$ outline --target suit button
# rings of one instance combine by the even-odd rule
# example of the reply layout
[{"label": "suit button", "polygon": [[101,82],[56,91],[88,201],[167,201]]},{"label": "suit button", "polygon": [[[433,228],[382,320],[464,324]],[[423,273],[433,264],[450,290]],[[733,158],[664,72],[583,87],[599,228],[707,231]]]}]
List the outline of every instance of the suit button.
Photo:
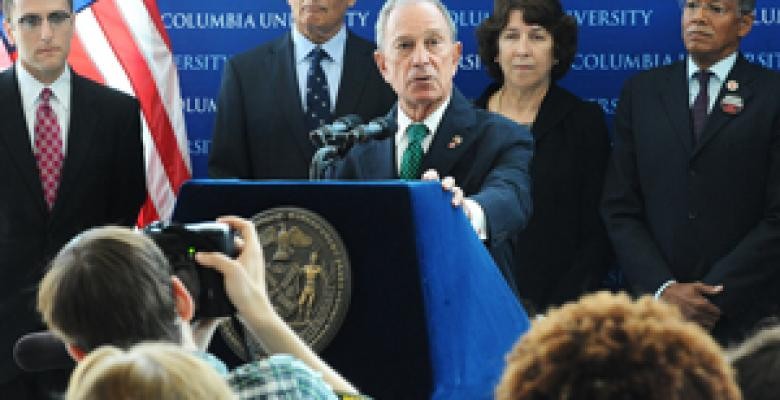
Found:
[{"label": "suit button", "polygon": [[689,220],[695,220],[697,216],[695,212],[690,210],[688,216]]}]

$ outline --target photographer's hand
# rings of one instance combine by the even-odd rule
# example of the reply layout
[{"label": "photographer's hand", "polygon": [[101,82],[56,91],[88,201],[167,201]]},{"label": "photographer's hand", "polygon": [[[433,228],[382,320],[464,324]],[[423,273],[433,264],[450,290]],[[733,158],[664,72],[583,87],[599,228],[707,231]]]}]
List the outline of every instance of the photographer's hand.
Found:
[{"label": "photographer's hand", "polygon": [[243,240],[238,258],[232,259],[221,253],[196,253],[196,260],[202,265],[216,269],[223,274],[227,296],[236,307],[243,322],[254,334],[268,354],[284,353],[293,355],[321,374],[326,382],[337,392],[357,393],[356,389],[313,352],[297,335],[275,311],[268,297],[265,279],[265,263],[262,248],[258,240],[254,224],[246,219],[231,217],[218,217],[218,221],[227,224],[237,231]]},{"label": "photographer's hand", "polygon": [[196,254],[196,260],[202,265],[216,269],[223,275],[224,279],[226,292],[232,304],[235,305],[240,315],[244,316],[258,307],[273,309],[267,295],[265,279],[265,268],[263,252],[258,240],[256,231],[253,223],[238,217],[229,216],[217,218],[218,222],[226,223],[240,235],[239,254],[237,258],[233,259],[221,253],[213,252],[200,252]]}]

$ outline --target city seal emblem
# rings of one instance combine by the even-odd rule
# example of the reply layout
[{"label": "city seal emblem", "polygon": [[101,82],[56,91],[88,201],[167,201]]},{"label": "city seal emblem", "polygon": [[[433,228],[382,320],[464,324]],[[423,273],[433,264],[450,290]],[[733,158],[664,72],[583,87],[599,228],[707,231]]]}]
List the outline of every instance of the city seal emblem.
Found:
[{"label": "city seal emblem", "polygon": [[[317,352],[322,351],[338,332],[348,309],[351,295],[351,268],[345,246],[333,226],[317,214],[306,209],[291,207],[277,207],[260,213],[252,217],[264,252],[266,267],[266,281],[269,296],[276,310],[304,341]],[[249,331],[234,317],[222,324],[219,329],[228,346],[243,360],[248,361],[265,357],[265,352]]]}]

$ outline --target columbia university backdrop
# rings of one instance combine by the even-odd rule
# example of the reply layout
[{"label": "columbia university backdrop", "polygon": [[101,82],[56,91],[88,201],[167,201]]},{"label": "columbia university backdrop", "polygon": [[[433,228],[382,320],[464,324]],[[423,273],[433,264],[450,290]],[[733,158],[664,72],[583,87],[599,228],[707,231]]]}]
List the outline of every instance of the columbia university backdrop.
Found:
[{"label": "columbia university backdrop", "polygon": [[[180,76],[184,110],[187,123],[194,177],[207,177],[206,166],[222,70],[228,57],[285,33],[293,24],[287,2],[283,0],[232,0],[224,1],[202,0],[158,0],[164,24],[170,35]],[[560,83],[582,97],[599,103],[610,118],[615,109],[620,89],[625,79],[639,71],[672,62],[685,56],[680,37],[680,10],[678,0],[563,0],[564,7],[578,22],[580,29],[580,45],[571,71]],[[493,0],[443,0],[450,10],[459,30],[459,38],[464,44],[464,52],[455,84],[468,96],[476,98],[488,81],[476,48],[474,29],[491,12]],[[756,21],[752,32],[743,43],[742,50],[748,58],[774,69],[780,69],[780,0],[757,0]],[[347,26],[365,38],[374,38],[373,29],[382,0],[358,0],[346,17]]]}]

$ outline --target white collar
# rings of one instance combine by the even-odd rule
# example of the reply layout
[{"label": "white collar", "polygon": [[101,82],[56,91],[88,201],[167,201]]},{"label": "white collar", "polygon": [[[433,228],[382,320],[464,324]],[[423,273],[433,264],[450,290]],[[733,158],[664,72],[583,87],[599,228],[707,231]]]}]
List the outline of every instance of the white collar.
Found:
[{"label": "white collar", "polygon": [[20,91],[25,109],[34,109],[34,106],[39,97],[42,90],[47,87],[51,89],[54,98],[66,111],[70,108],[71,74],[70,68],[67,64],[61,75],[50,85],[45,85],[39,81],[29,73],[19,61],[17,61],[15,68]]},{"label": "white collar", "polygon": [[294,51],[295,63],[298,64],[307,60],[308,55],[315,47],[320,46],[328,55],[333,62],[340,63],[344,56],[347,35],[346,28],[342,23],[341,29],[331,38],[326,42],[320,45],[315,44],[298,31],[297,27],[293,27],[292,32],[292,36]]},{"label": "white collar", "polygon": [[[737,53],[736,51],[714,64],[707,70],[712,73],[722,82],[724,82],[735,64],[737,59]],[[693,78],[694,74],[700,71],[699,66],[693,61],[692,57],[688,56],[687,61],[687,71],[689,81]]]},{"label": "white collar", "polygon": [[[443,103],[433,112],[421,121],[428,129],[431,137],[435,134],[440,124],[444,114],[451,100],[451,93]],[[408,126],[415,122],[404,112],[400,105],[400,100],[399,100],[397,116],[397,121],[399,130],[396,135],[396,143],[403,137]]]}]

